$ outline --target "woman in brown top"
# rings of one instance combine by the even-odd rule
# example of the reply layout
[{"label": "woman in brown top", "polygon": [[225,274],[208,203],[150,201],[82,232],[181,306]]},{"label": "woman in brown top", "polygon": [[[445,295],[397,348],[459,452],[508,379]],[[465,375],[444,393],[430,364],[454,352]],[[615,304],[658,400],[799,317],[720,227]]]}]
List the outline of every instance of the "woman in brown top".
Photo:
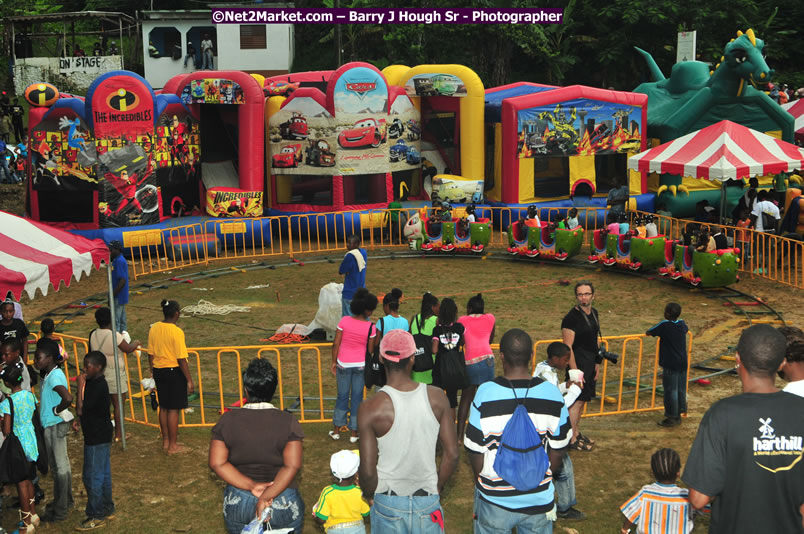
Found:
[{"label": "woman in brown top", "polygon": [[209,455],[209,466],[227,485],[224,490],[223,510],[226,529],[231,534],[239,534],[246,525],[266,508],[270,507],[270,527],[275,528],[293,528],[295,534],[301,534],[304,515],[304,505],[295,478],[302,465],[302,448],[303,432],[296,418],[288,412],[279,410],[271,404],[278,382],[277,370],[266,359],[256,359],[251,361],[243,375],[243,385],[248,400],[244,407],[224,413],[212,431]]}]

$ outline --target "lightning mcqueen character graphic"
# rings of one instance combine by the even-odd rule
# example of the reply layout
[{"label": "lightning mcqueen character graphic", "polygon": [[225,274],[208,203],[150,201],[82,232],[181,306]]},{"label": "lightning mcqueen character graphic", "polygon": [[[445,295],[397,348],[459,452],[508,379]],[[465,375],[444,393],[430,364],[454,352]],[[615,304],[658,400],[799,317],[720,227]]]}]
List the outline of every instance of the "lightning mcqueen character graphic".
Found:
[{"label": "lightning mcqueen character graphic", "polygon": [[341,131],[338,137],[338,143],[343,148],[360,148],[368,146],[375,148],[386,141],[386,125],[385,120],[381,119],[379,121],[373,118],[368,118],[357,121],[352,128]]},{"label": "lightning mcqueen character graphic", "polygon": [[272,160],[272,167],[277,168],[284,168],[297,167],[302,158],[301,144],[285,145],[278,154],[273,155]]}]

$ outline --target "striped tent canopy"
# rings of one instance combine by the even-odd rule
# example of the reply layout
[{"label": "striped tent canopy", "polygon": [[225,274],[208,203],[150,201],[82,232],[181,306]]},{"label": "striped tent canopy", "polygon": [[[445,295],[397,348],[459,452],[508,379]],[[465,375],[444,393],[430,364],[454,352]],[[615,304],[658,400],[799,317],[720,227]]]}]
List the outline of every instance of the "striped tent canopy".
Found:
[{"label": "striped tent canopy", "polygon": [[804,138],[804,98],[783,104],[782,107],[784,109],[793,116],[795,121],[794,125],[794,129],[797,139],[800,139]]},{"label": "striped tent canopy", "polygon": [[101,262],[109,262],[109,251],[103,240],[89,240],[49,226],[0,211],[0,300],[4,299],[9,290],[18,300],[24,290],[30,299],[34,297],[38,288],[45,296],[51,284],[57,291],[62,281],[68,287],[73,277],[79,281],[83,273],[88,275],[93,267],[98,268]]},{"label": "striped tent canopy", "polygon": [[804,149],[730,121],[723,121],[635,155],[628,160],[628,169],[678,175],[720,181],[796,171],[804,167]]}]

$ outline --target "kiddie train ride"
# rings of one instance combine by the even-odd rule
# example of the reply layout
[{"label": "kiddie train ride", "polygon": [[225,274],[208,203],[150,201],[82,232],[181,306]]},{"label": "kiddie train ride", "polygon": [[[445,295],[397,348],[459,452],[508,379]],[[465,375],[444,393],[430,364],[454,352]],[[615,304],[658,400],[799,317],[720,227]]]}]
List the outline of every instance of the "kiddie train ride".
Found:
[{"label": "kiddie train ride", "polygon": [[636,235],[632,232],[621,234],[610,233],[604,228],[595,230],[591,233],[590,244],[592,253],[588,258],[589,263],[599,263],[606,267],[615,267],[637,271],[657,270],[660,275],[669,277],[675,280],[682,279],[694,286],[709,288],[726,286],[739,281],[738,271],[740,259],[740,251],[737,247],[705,252],[698,251],[692,246],[685,245],[679,241],[670,239],[663,235],[649,238]]}]

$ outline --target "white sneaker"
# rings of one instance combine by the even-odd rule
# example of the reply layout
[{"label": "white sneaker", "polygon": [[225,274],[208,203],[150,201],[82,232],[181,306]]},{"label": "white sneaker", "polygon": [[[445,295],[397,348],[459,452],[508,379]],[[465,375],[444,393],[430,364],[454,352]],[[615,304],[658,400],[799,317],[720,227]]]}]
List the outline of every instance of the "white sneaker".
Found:
[{"label": "white sneaker", "polygon": [[359,440],[360,439],[359,436],[352,436],[349,439],[351,444],[352,443],[357,443]]},{"label": "white sneaker", "polygon": [[340,434],[332,430],[331,429],[328,433],[331,439],[335,440],[339,440],[340,438]]}]

